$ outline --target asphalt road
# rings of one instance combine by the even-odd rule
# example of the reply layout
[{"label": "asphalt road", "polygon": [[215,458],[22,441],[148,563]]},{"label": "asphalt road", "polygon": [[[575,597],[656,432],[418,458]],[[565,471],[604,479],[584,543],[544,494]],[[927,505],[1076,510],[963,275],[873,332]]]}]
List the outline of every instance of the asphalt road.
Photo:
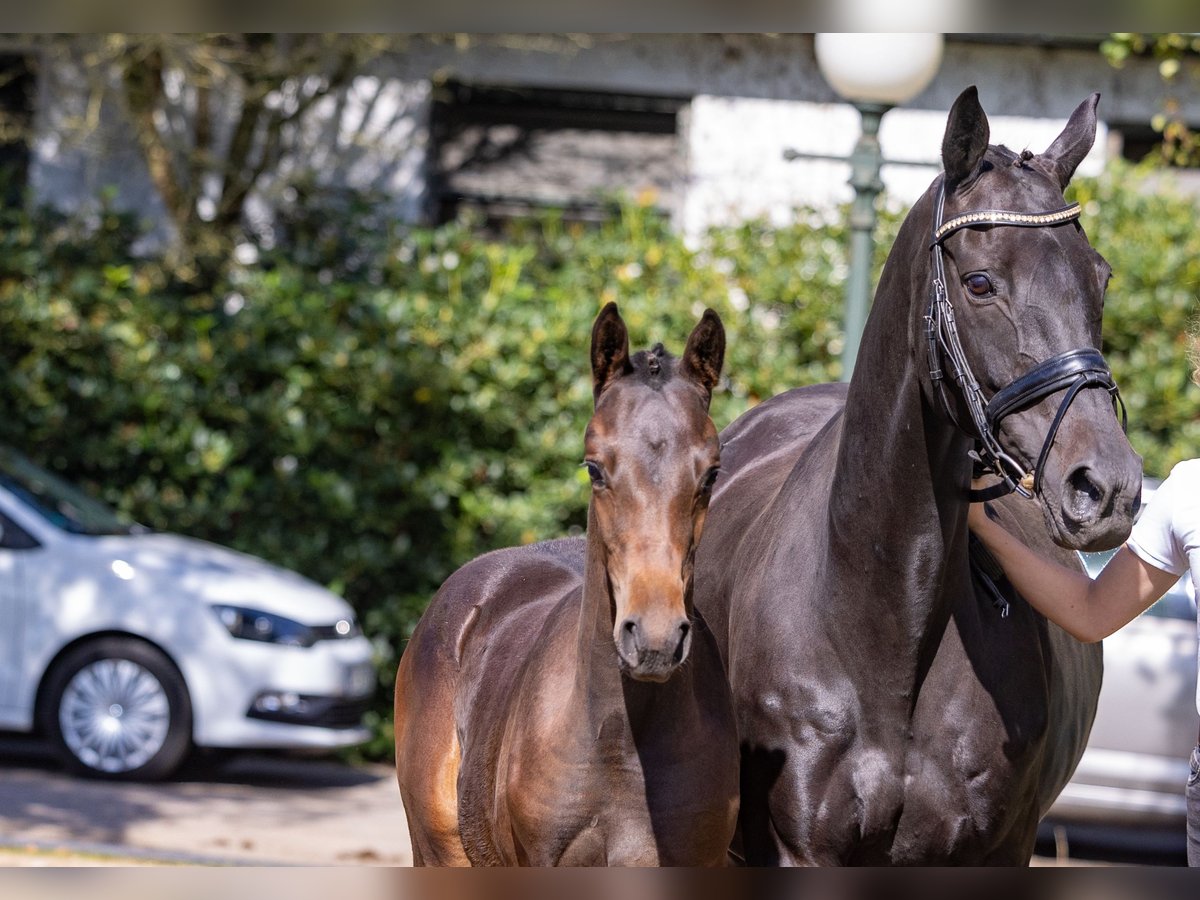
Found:
[{"label": "asphalt road", "polygon": [[[202,758],[190,764],[177,779],[157,784],[127,784],[75,778],[64,773],[41,744],[26,738],[0,735],[0,865],[124,864],[345,865],[411,865],[407,828],[392,768],[385,766],[352,767],[336,761],[261,753]],[[1056,834],[1051,824],[1043,824],[1034,865],[1076,865],[1107,864],[1180,865],[1186,863],[1182,832],[1149,832],[1142,829],[1082,829],[1069,826]]]},{"label": "asphalt road", "polygon": [[341,865],[407,865],[411,863],[407,829],[393,770],[386,766],[351,767],[328,759],[297,758],[270,754],[245,754],[199,760],[189,765],[177,779],[157,784],[127,784],[75,778],[64,773],[38,743],[24,739],[4,737],[0,743],[0,864],[51,863],[66,858],[177,863]]}]

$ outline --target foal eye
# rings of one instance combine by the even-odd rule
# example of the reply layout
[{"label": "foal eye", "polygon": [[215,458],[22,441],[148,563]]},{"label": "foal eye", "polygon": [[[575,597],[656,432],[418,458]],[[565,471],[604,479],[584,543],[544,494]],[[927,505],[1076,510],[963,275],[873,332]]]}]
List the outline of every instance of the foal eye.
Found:
[{"label": "foal eye", "polygon": [[587,471],[593,485],[596,486],[602,486],[604,483],[604,473],[602,468],[599,463],[591,460],[585,460],[583,464]]},{"label": "foal eye", "polygon": [[699,489],[701,493],[708,493],[712,489],[720,471],[719,467],[715,466],[708,469],[701,481]]},{"label": "foal eye", "polygon": [[979,297],[985,296],[993,292],[993,286],[989,278],[985,275],[981,273],[973,273],[968,275],[964,279],[964,283],[972,295]]}]

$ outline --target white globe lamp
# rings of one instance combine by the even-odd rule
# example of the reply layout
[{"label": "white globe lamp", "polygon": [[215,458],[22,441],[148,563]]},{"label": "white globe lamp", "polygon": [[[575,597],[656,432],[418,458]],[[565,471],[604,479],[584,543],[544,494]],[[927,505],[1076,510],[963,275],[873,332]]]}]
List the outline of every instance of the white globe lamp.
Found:
[{"label": "white globe lamp", "polygon": [[874,250],[875,200],[884,187],[879,175],[883,160],[877,135],[882,117],[891,107],[909,102],[928,86],[942,63],[943,35],[934,33],[820,33],[815,35],[815,53],[819,70],[836,93],[860,110],[863,131],[849,159],[851,166],[850,184],[856,190],[850,216],[850,268],[847,280],[842,358],[842,379],[848,381],[852,376],[870,302],[870,273]]}]

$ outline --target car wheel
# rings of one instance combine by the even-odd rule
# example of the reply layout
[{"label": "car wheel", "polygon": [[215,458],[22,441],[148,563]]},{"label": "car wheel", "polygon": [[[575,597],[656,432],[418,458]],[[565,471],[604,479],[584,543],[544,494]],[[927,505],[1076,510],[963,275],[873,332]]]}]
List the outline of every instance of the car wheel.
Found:
[{"label": "car wheel", "polygon": [[68,768],[82,774],[112,779],[155,780],[169,776],[182,763],[191,746],[191,705],[182,677],[166,656],[148,644],[128,638],[103,638],[72,649],[56,664],[47,681],[41,713],[43,728]]}]

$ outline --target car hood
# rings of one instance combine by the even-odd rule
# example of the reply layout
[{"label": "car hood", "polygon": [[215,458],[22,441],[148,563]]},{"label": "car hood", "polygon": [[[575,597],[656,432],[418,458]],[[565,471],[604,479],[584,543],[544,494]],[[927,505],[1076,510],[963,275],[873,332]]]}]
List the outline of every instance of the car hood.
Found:
[{"label": "car hood", "polygon": [[72,539],[79,554],[91,558],[134,588],[150,588],[170,595],[171,599],[193,599],[200,602],[228,604],[252,608],[289,617],[308,625],[325,625],[353,615],[350,607],[343,599],[303,576],[255,557],[204,541],[171,534],[152,533]]}]

